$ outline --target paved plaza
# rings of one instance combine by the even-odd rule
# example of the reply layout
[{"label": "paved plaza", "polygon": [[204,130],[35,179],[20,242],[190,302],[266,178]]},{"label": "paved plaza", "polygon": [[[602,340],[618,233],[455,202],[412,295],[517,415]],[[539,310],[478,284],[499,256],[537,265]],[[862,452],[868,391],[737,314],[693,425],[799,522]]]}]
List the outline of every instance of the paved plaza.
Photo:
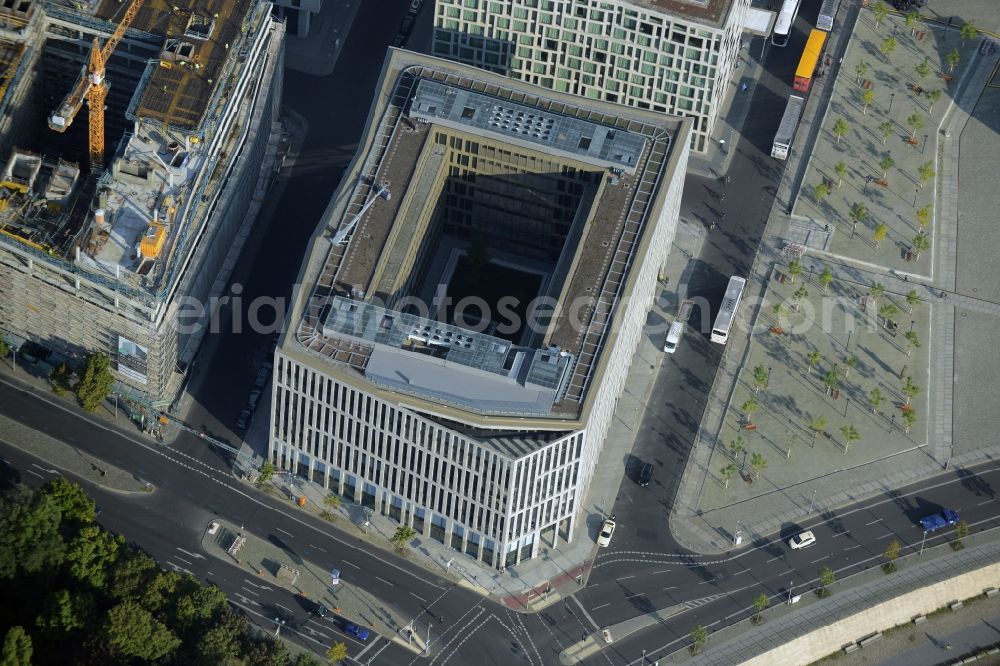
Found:
[{"label": "paved plaza", "polygon": [[709,465],[710,482],[705,483],[698,506],[706,513],[737,502],[791,488],[804,488],[811,494],[817,480],[846,467],[855,485],[878,480],[894,456],[914,452],[927,444],[927,353],[924,347],[929,331],[930,310],[920,301],[914,301],[912,311],[904,293],[865,294],[854,285],[831,281],[825,291],[817,274],[801,276],[792,282],[786,267],[777,265],[753,330],[751,342],[728,401],[728,408],[716,438]]},{"label": "paved plaza", "polygon": [[[840,67],[832,63],[822,68],[837,77],[794,208],[793,218],[810,229],[809,247],[846,259],[932,278],[932,251],[917,252],[912,239],[924,233],[933,248],[935,225],[935,175],[939,168],[939,130],[957,89],[968,73],[978,47],[978,39],[963,43],[958,29],[926,22],[907,27],[902,16],[890,15],[876,27],[872,12],[862,12]],[[895,40],[896,48],[887,57],[880,50],[885,40]],[[948,57],[953,51],[961,58],[952,70]],[[862,206],[868,213],[855,216]]]}]

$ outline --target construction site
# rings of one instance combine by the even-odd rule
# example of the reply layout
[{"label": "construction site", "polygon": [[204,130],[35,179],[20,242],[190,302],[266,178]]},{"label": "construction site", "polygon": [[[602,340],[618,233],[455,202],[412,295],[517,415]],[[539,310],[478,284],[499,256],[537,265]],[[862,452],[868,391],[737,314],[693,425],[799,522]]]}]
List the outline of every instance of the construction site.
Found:
[{"label": "construction site", "polygon": [[0,0],[0,333],[27,363],[74,364],[93,351],[108,353],[118,379],[117,392],[159,409],[172,402],[205,334],[209,299],[221,294],[269,186],[282,131],[278,115],[281,93],[284,26],[272,18],[267,0],[83,0],[75,1]]}]

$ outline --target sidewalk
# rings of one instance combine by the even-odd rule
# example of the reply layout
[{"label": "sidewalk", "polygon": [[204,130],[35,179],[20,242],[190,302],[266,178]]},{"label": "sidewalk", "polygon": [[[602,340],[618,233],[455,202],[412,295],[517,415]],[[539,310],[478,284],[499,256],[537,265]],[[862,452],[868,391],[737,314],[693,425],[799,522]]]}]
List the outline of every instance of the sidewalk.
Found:
[{"label": "sidewalk", "polygon": [[[401,611],[345,580],[340,580],[337,585],[332,585],[331,571],[312,562],[303,559],[276,535],[271,535],[269,541],[244,533],[241,527],[222,520],[215,520],[219,527],[215,534],[203,533],[202,548],[208,555],[246,570],[249,577],[256,577],[260,582],[259,589],[271,589],[271,585],[282,587],[296,594],[302,607],[312,613],[319,603],[325,605],[329,612],[344,620],[382,634],[399,644],[419,654],[425,647],[421,636],[410,636],[408,620]],[[256,601],[239,593],[234,595],[247,603]]]},{"label": "sidewalk", "polygon": [[[662,342],[679,304],[687,295],[686,283],[705,238],[702,225],[681,220],[679,224],[672,250],[661,272],[665,287],[651,310],[664,324],[647,328],[637,350],[582,509],[585,518],[580,521],[571,543],[564,543],[556,550],[543,546],[536,558],[498,572],[434,540],[418,535],[412,540],[406,556],[435,575],[444,577],[466,588],[488,596],[516,612],[536,612],[574,594],[585,584],[597,548],[591,533],[611,511],[621,480],[621,461],[629,452],[655,377],[663,358]],[[389,541],[399,524],[386,516],[376,514],[369,508],[343,500],[335,510],[324,505],[329,492],[317,484],[296,476],[278,474],[271,480],[274,492],[292,502],[299,497],[307,498],[302,510],[321,516],[326,511],[335,516],[332,527],[350,531],[351,536],[365,539],[372,547],[390,549]],[[244,438],[242,451],[262,461],[266,457],[271,393],[266,391]],[[246,469],[238,469],[236,474],[245,474]]]}]

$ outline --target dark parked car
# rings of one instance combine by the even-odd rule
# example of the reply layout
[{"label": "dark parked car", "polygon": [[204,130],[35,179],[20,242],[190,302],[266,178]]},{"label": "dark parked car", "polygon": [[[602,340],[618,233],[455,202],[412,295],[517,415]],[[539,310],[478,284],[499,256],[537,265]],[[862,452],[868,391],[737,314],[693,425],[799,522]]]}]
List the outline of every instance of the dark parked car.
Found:
[{"label": "dark parked car", "polygon": [[321,603],[317,603],[312,610],[312,614],[318,617],[323,618],[327,617],[329,612],[326,606]]},{"label": "dark parked car", "polygon": [[414,18],[412,15],[408,15],[402,20],[398,34],[408,37],[412,31],[414,23]]},{"label": "dark parked car", "polygon": [[652,479],[654,469],[652,464],[647,463],[642,466],[638,476],[638,484],[641,486],[648,486]]},{"label": "dark parked car", "polygon": [[922,529],[927,532],[931,532],[951,526],[956,525],[959,521],[959,515],[953,510],[945,509],[940,512],[924,518],[919,521]]}]

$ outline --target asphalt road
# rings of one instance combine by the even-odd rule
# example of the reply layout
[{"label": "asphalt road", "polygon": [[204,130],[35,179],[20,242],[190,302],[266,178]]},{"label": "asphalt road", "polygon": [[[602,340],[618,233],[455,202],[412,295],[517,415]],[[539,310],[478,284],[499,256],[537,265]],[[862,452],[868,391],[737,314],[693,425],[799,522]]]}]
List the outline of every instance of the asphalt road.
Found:
[{"label": "asphalt road", "polygon": [[[917,520],[944,507],[958,509],[974,531],[1000,524],[995,487],[1000,483],[1000,467],[995,463],[972,470],[952,470],[935,479],[848,506],[800,525],[789,525],[781,532],[729,557],[694,557],[675,551],[632,553],[611,547],[598,555],[589,585],[572,598],[531,616],[514,613],[437,577],[390,553],[366,551],[358,540],[271,497],[254,492],[225,473],[169,447],[155,446],[51,402],[48,398],[1,381],[0,410],[28,426],[108,460],[154,484],[155,493],[131,497],[88,486],[102,511],[98,520],[154,555],[161,562],[217,584],[266,631],[274,631],[274,616],[286,620],[285,637],[321,652],[332,640],[347,640],[332,620],[314,619],[290,593],[280,589],[262,589],[254,576],[200,553],[200,535],[214,516],[239,524],[261,539],[282,530],[281,539],[300,557],[327,566],[348,562],[358,568],[354,582],[394,606],[399,613],[431,624],[433,662],[459,664],[517,664],[546,665],[556,663],[558,652],[596,629],[656,608],[687,602],[692,609],[672,620],[618,642],[587,663],[627,663],[638,658],[644,647],[652,658],[684,642],[695,623],[715,627],[749,615],[752,598],[762,591],[781,599],[791,588],[802,593],[815,584],[819,568],[830,565],[840,576],[878,564],[889,540],[899,539],[904,554],[919,547],[922,535]],[[0,454],[5,462],[0,478],[42,484],[49,465],[11,447],[0,438]],[[377,664],[412,664],[416,657],[399,646],[375,638],[364,659],[378,652]],[[782,541],[802,529],[813,529],[819,542],[811,548],[792,552]],[[934,545],[949,537],[947,533],[928,536],[927,545]]]}]

